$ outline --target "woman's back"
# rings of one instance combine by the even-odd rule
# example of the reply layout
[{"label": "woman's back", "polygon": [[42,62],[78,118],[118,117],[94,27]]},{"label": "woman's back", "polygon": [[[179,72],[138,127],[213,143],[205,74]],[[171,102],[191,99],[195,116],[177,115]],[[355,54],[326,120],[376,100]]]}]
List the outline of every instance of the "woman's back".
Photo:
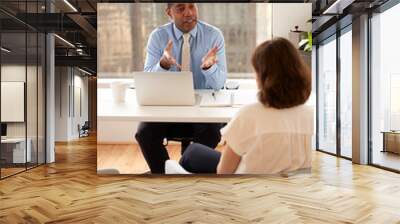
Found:
[{"label": "woman's back", "polygon": [[311,140],[314,128],[313,121],[313,106],[302,105],[286,109],[278,109],[267,107],[260,103],[255,103],[243,107],[235,117],[222,131],[223,137],[234,152],[241,156],[241,160],[235,173],[273,174],[283,172],[289,172],[299,169],[311,167]]},{"label": "woman's back", "polygon": [[194,172],[216,172],[222,174],[240,173],[259,174],[270,174],[285,173],[300,169],[311,167],[311,145],[313,130],[313,107],[304,105],[311,94],[311,74],[309,68],[303,61],[296,47],[289,41],[283,38],[275,38],[264,42],[255,49],[251,59],[255,74],[258,92],[258,103],[251,104],[242,108],[221,132],[223,138],[227,143],[221,154],[211,149],[197,145],[189,146],[181,161],[190,161],[183,164]]}]

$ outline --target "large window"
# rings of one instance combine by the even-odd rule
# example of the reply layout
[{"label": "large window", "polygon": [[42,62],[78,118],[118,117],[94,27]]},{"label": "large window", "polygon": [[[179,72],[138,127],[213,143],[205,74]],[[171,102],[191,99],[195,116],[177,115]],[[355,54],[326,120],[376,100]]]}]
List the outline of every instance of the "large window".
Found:
[{"label": "large window", "polygon": [[318,94],[317,98],[318,102],[317,119],[318,117],[317,149],[349,159],[352,157],[352,65],[352,26],[350,24],[335,34],[318,44],[317,57],[317,78]]},{"label": "large window", "polygon": [[400,65],[398,57],[400,50],[400,33],[398,27],[398,23],[400,20],[400,3],[382,13],[374,15],[371,20],[372,47],[371,50],[372,67],[371,80],[371,120],[372,122],[370,131],[372,139],[372,147],[371,160],[373,164],[397,170],[400,170],[400,77]]},{"label": "large window", "polygon": [[340,37],[340,102],[340,152],[341,156],[352,158],[352,38],[351,25],[345,29]]},{"label": "large window", "polygon": [[[310,97],[308,101],[315,107],[316,103],[317,91],[316,85],[317,87],[317,49],[316,45],[313,45],[312,48],[312,59],[311,63],[312,79],[312,89]],[[312,139],[312,147],[314,150],[317,149],[316,140],[316,131],[315,132]],[[317,118],[317,112],[315,108],[314,111],[314,130],[318,130],[317,129]]]},{"label": "large window", "polygon": [[[115,72],[119,72],[119,76],[126,76],[130,78],[129,73],[133,71],[141,71],[143,68],[146,52],[147,41],[150,34],[154,29],[169,22],[168,18],[165,14],[165,10],[166,4],[143,3],[141,4],[100,4],[99,7],[98,25],[99,29],[99,73]],[[199,19],[217,27],[221,30],[224,36],[227,63],[229,74],[240,73],[244,76],[251,76],[252,69],[250,63],[252,51],[247,49],[254,49],[256,45],[267,39],[267,33],[268,26],[263,27],[261,26],[257,27],[258,24],[268,24],[268,4],[217,4],[198,4],[199,15]],[[243,47],[243,43],[246,43],[246,47]]]},{"label": "large window", "polygon": [[336,153],[336,135],[337,131],[336,126],[336,77],[337,77],[336,70],[336,40],[334,35],[324,43],[320,44],[318,50],[318,84],[318,118],[317,149],[331,153]]},{"label": "large window", "polygon": [[[303,31],[311,31],[311,23],[307,23],[311,14],[311,4],[290,4],[244,3],[198,3],[198,19],[217,27],[222,31],[224,37],[228,74],[228,78],[254,78],[250,59],[253,51],[258,44],[274,36],[282,36],[290,39],[290,30],[295,30],[296,24]],[[100,78],[132,78],[131,72],[143,70],[146,53],[146,47],[150,33],[156,28],[169,22],[169,18],[165,14],[166,3],[147,3],[121,4],[103,3],[98,5],[98,72]]]}]

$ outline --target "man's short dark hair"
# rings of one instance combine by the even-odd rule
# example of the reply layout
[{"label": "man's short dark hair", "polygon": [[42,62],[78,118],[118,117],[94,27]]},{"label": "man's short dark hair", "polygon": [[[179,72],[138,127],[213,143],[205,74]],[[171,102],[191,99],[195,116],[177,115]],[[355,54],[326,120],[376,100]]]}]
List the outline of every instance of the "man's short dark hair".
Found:
[{"label": "man's short dark hair", "polygon": [[[167,9],[171,8],[172,6],[173,8],[173,5],[178,3],[180,2],[174,2],[172,3],[167,3]],[[191,2],[194,3],[196,2]],[[190,3],[190,2],[189,1],[189,3]]]}]

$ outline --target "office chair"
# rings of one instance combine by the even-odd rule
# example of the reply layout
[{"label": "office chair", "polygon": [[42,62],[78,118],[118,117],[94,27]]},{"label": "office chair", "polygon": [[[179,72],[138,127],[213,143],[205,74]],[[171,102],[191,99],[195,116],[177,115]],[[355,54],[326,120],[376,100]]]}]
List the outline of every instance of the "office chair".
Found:
[{"label": "office chair", "polygon": [[79,133],[79,137],[83,136],[86,137],[90,134],[88,132],[90,128],[89,121],[85,121],[84,125],[81,127],[80,128],[78,124]]},{"label": "office chair", "polygon": [[194,140],[193,131],[191,127],[185,126],[183,127],[181,127],[180,131],[177,133],[176,134],[174,130],[168,131],[166,138],[165,136],[166,142],[164,142],[164,147],[168,146],[168,142],[171,141],[180,142],[181,144],[181,155],[183,154],[185,150]]},{"label": "office chair", "polygon": [[[168,146],[168,142],[170,141],[174,141],[182,143],[181,144],[181,154],[182,156],[184,152],[189,145],[194,141],[194,137],[189,134],[188,135],[180,136],[175,136],[172,134],[171,136],[167,136],[166,139],[167,140],[165,144],[164,145],[165,147]],[[222,128],[227,124],[225,123],[220,123],[221,127]],[[188,130],[183,133],[192,133],[190,132],[192,131]]]}]

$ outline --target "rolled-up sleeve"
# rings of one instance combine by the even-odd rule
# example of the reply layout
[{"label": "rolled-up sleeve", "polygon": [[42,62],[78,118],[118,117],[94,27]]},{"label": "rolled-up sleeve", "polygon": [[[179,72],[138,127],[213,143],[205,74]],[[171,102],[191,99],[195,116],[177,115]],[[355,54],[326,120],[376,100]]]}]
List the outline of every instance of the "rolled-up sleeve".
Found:
[{"label": "rolled-up sleeve", "polygon": [[146,57],[145,61],[144,70],[146,72],[156,72],[169,71],[164,69],[160,66],[160,60],[162,56],[164,47],[160,45],[162,44],[161,43],[157,29],[150,34],[146,50]]},{"label": "rolled-up sleeve", "polygon": [[215,90],[217,90],[223,88],[227,75],[227,70],[226,59],[225,50],[224,39],[222,34],[219,30],[216,34],[215,43],[213,47],[217,45],[217,63],[211,66],[210,68],[206,70],[202,70],[203,75],[204,74],[206,81],[206,86]]},{"label": "rolled-up sleeve", "polygon": [[254,124],[248,117],[247,113],[242,108],[238,112],[226,126],[220,130],[221,136],[222,134],[222,139],[226,142],[237,155],[241,156],[245,154],[249,148],[249,141],[254,135],[254,128],[255,128]]}]

